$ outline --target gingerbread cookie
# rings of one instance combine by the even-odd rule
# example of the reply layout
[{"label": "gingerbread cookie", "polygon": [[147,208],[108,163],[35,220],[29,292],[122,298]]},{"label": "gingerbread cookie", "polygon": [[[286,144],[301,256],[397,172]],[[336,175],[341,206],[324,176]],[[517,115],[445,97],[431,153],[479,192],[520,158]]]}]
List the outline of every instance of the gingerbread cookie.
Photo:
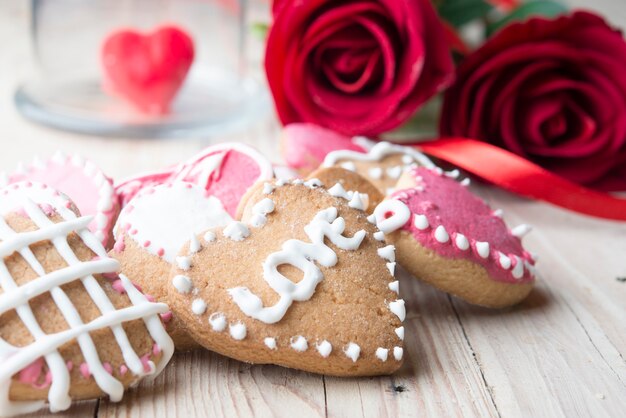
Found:
[{"label": "gingerbread cookie", "polygon": [[44,161],[36,159],[29,165],[21,165],[13,174],[0,174],[0,188],[9,184],[25,181],[40,182],[56,189],[72,197],[82,214],[93,216],[93,220],[88,228],[92,231],[105,247],[112,245],[112,235],[111,231],[119,212],[120,207],[111,180],[92,162],[77,155],[70,157],[61,152],[57,152],[52,158]]},{"label": "gingerbread cookie", "polygon": [[267,180],[273,178],[273,167],[262,155],[252,148],[246,145],[238,143],[224,143],[208,147],[187,161],[169,169],[144,173],[123,181],[116,185],[116,190],[120,197],[122,204],[126,205],[140,190],[165,183],[182,182],[192,183],[202,188],[221,201],[229,215],[234,216],[240,200],[247,190],[258,181]]},{"label": "gingerbread cookie", "polygon": [[[123,273],[133,277],[143,291],[159,301],[167,302],[166,289],[172,265],[180,263],[177,254],[182,246],[193,237],[209,228],[227,225],[232,219],[219,200],[195,184],[183,182],[175,182],[142,189],[125,207],[115,227],[116,241],[110,255],[121,263]],[[184,350],[196,347],[195,342],[186,334],[184,324],[174,318],[166,324],[178,350]]]},{"label": "gingerbread cookie", "polygon": [[402,362],[405,312],[404,301],[398,297],[399,287],[394,277],[395,263],[393,246],[383,243],[384,235],[371,223],[374,219],[342,197],[334,197],[315,180],[267,182],[255,187],[244,208],[242,221],[204,232],[184,247],[179,255],[184,264],[174,268],[168,290],[172,309],[186,324],[191,335],[206,348],[246,362],[275,364],[320,373],[343,376],[389,374],[398,369]]},{"label": "gingerbread cookie", "polygon": [[378,142],[365,153],[356,151],[340,150],[331,152],[324,158],[323,167],[338,166],[357,173],[367,179],[379,189],[382,194],[389,195],[395,191],[396,184],[403,173],[416,166],[435,167],[431,160],[423,154],[411,147],[397,145],[386,142]]},{"label": "gingerbread cookie", "polygon": [[453,179],[457,173],[446,173],[439,169],[429,169],[420,167],[405,173],[398,183],[399,190],[374,210],[379,228],[387,233],[386,240],[396,246],[399,263],[416,277],[438,288],[474,304],[497,308],[513,305],[524,299],[532,289],[535,279],[534,258],[523,248],[520,237],[530,229],[523,225],[510,231],[502,220],[500,211],[492,211],[487,204],[466,189],[467,181],[462,184]]},{"label": "gingerbread cookie", "polygon": [[0,415],[9,416],[37,411],[48,401],[51,411],[65,410],[70,407],[72,400],[97,398],[105,395],[115,402],[120,400],[125,389],[137,383],[142,377],[160,372],[172,356],[173,345],[158,316],[168,312],[167,305],[150,302],[124,275],[117,276],[118,263],[109,257],[96,236],[87,229],[93,217],[80,215],[73,202],[64,195],[41,183],[21,182],[0,190],[0,365]]},{"label": "gingerbread cookie", "polygon": [[308,179],[319,179],[322,184],[339,184],[345,190],[351,190],[356,191],[367,197],[367,204],[365,208],[367,212],[371,213],[374,209],[385,197],[379,190],[379,189],[366,179],[355,172],[344,169],[340,167],[320,167],[309,175]]}]

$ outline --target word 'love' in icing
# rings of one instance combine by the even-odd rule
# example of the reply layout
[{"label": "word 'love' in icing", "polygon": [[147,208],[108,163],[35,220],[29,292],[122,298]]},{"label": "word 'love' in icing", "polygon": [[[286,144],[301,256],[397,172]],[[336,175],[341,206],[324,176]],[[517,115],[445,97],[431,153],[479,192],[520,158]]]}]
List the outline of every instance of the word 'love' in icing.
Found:
[{"label": "word 'love' in icing", "polygon": [[[325,267],[331,267],[337,264],[337,254],[324,243],[324,237],[328,238],[334,245],[344,250],[357,250],[366,234],[365,230],[360,230],[351,237],[346,237],[342,235],[345,229],[345,220],[337,215],[337,210],[334,206],[319,212],[309,224],[304,229],[312,243],[308,243],[295,239],[291,239],[282,244],[282,249],[269,255],[263,264],[263,277],[270,287],[279,294],[280,298],[276,304],[265,308],[261,299],[245,287],[232,288],[228,290],[233,300],[246,315],[269,324],[276,323],[282,319],[293,302],[309,300],[313,295],[317,286],[324,277],[316,262]],[[303,279],[296,284],[278,271],[278,267],[285,264],[292,265],[304,273]]]}]

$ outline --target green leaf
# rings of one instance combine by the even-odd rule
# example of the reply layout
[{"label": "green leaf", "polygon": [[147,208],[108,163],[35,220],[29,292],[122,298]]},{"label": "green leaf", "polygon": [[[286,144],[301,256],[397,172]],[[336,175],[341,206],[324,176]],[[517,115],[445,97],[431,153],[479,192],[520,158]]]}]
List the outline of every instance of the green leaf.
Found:
[{"label": "green leaf", "polygon": [[484,0],[442,0],[437,6],[437,8],[439,15],[453,26],[457,28],[474,20],[486,16],[493,8],[493,6]]},{"label": "green leaf", "polygon": [[253,22],[250,27],[252,34],[257,38],[264,41],[266,38],[267,34],[269,30],[269,26],[267,23],[259,22]]},{"label": "green leaf", "polygon": [[564,5],[554,0],[536,0],[531,2],[522,4],[508,15],[501,19],[488,25],[486,29],[488,38],[500,29],[508,25],[513,22],[522,21],[534,16],[554,17],[567,12],[568,8]]}]

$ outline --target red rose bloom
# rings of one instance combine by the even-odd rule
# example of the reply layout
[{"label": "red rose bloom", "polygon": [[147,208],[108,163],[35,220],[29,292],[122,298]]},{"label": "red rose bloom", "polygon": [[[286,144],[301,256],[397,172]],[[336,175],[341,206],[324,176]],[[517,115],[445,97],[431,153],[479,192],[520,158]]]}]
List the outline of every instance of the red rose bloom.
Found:
[{"label": "red rose bloom", "polygon": [[364,0],[358,1],[309,0],[305,1],[275,1],[274,6],[274,21],[268,37],[265,64],[268,81],[273,94],[278,115],[283,123],[300,122],[314,123],[348,135],[360,134],[374,136],[397,127],[414,113],[417,108],[451,81],[453,66],[443,27],[429,0]]},{"label": "red rose bloom", "polygon": [[626,44],[620,32],[613,30],[598,16],[585,12],[578,12],[552,20],[535,18],[523,23],[513,24],[502,30],[463,62],[458,69],[456,81],[445,96],[440,126],[441,136],[464,136],[487,141],[516,153],[562,176],[578,183],[609,189],[626,189]]}]

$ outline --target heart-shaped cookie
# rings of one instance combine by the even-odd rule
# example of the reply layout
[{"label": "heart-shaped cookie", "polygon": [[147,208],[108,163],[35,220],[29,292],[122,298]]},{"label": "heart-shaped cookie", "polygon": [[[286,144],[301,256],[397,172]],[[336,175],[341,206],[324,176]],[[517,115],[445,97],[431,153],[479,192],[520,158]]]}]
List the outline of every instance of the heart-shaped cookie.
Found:
[{"label": "heart-shaped cookie", "polygon": [[236,210],[239,202],[248,189],[258,181],[267,180],[273,178],[273,169],[269,161],[254,149],[246,145],[238,143],[224,143],[208,147],[186,161],[168,169],[141,174],[125,180],[116,185],[116,191],[120,197],[121,204],[125,206],[140,190],[161,184],[182,181],[195,184],[220,200],[226,210],[231,216],[235,216]]},{"label": "heart-shaped cookie", "polygon": [[88,228],[95,234],[105,247],[112,245],[112,228],[119,213],[120,208],[112,182],[94,163],[76,154],[70,157],[61,152],[57,152],[52,158],[44,161],[36,158],[33,162],[27,165],[21,165],[14,173],[0,175],[0,188],[10,184],[24,181],[41,182],[72,197],[82,214],[94,217]]},{"label": "heart-shaped cookie", "polygon": [[169,106],[182,84],[194,59],[194,48],[193,41],[185,31],[177,27],[167,26],[158,29],[151,33],[145,34],[132,30],[120,30],[109,35],[102,45],[101,58],[104,75],[104,89],[129,101],[140,111],[151,114],[163,114],[168,112]]},{"label": "heart-shaped cookie", "polygon": [[173,345],[158,316],[168,312],[167,305],[150,302],[125,276],[114,274],[120,264],[108,257],[98,239],[87,229],[92,217],[81,217],[73,202],[64,195],[41,183],[21,182],[0,190],[0,365],[0,415],[6,416],[32,412],[42,407],[46,399],[52,411],[66,410],[74,399],[88,399],[108,395],[112,401],[120,401],[124,390],[146,375],[157,373],[167,364],[173,352]]},{"label": "heart-shaped cookie", "polygon": [[394,248],[381,241],[384,237],[364,211],[353,207],[347,199],[333,196],[316,181],[265,182],[255,187],[246,201],[242,222],[233,222],[226,227],[208,230],[183,248],[180,254],[181,266],[173,270],[168,290],[170,306],[196,340],[207,348],[240,360],[255,363],[270,363],[320,373],[343,376],[389,374],[402,365],[405,307],[398,295],[398,282],[393,278],[395,266]]},{"label": "heart-shaped cookie", "polygon": [[471,303],[491,307],[503,307],[512,305],[524,299],[532,289],[535,279],[534,258],[523,248],[520,237],[530,229],[525,225],[509,230],[502,219],[500,211],[494,211],[483,201],[466,189],[467,180],[460,183],[454,180],[456,173],[447,173],[439,169],[430,169],[419,167],[406,172],[397,184],[400,190],[378,206],[374,212],[379,228],[387,233],[386,240],[396,246],[398,259],[402,266],[416,277]]},{"label": "heart-shaped cookie", "polygon": [[[219,199],[210,195],[206,191],[192,183],[180,182],[173,182],[143,189],[128,203],[122,211],[115,226],[116,242],[110,255],[120,262],[122,272],[135,280],[145,293],[160,301],[166,302],[166,289],[171,268],[177,261],[177,253],[184,244],[197,234],[209,228],[227,225],[232,219],[223,207]],[[183,350],[195,347],[195,343],[188,337],[183,325],[175,317],[173,321],[168,321],[167,327],[178,349]]]}]

